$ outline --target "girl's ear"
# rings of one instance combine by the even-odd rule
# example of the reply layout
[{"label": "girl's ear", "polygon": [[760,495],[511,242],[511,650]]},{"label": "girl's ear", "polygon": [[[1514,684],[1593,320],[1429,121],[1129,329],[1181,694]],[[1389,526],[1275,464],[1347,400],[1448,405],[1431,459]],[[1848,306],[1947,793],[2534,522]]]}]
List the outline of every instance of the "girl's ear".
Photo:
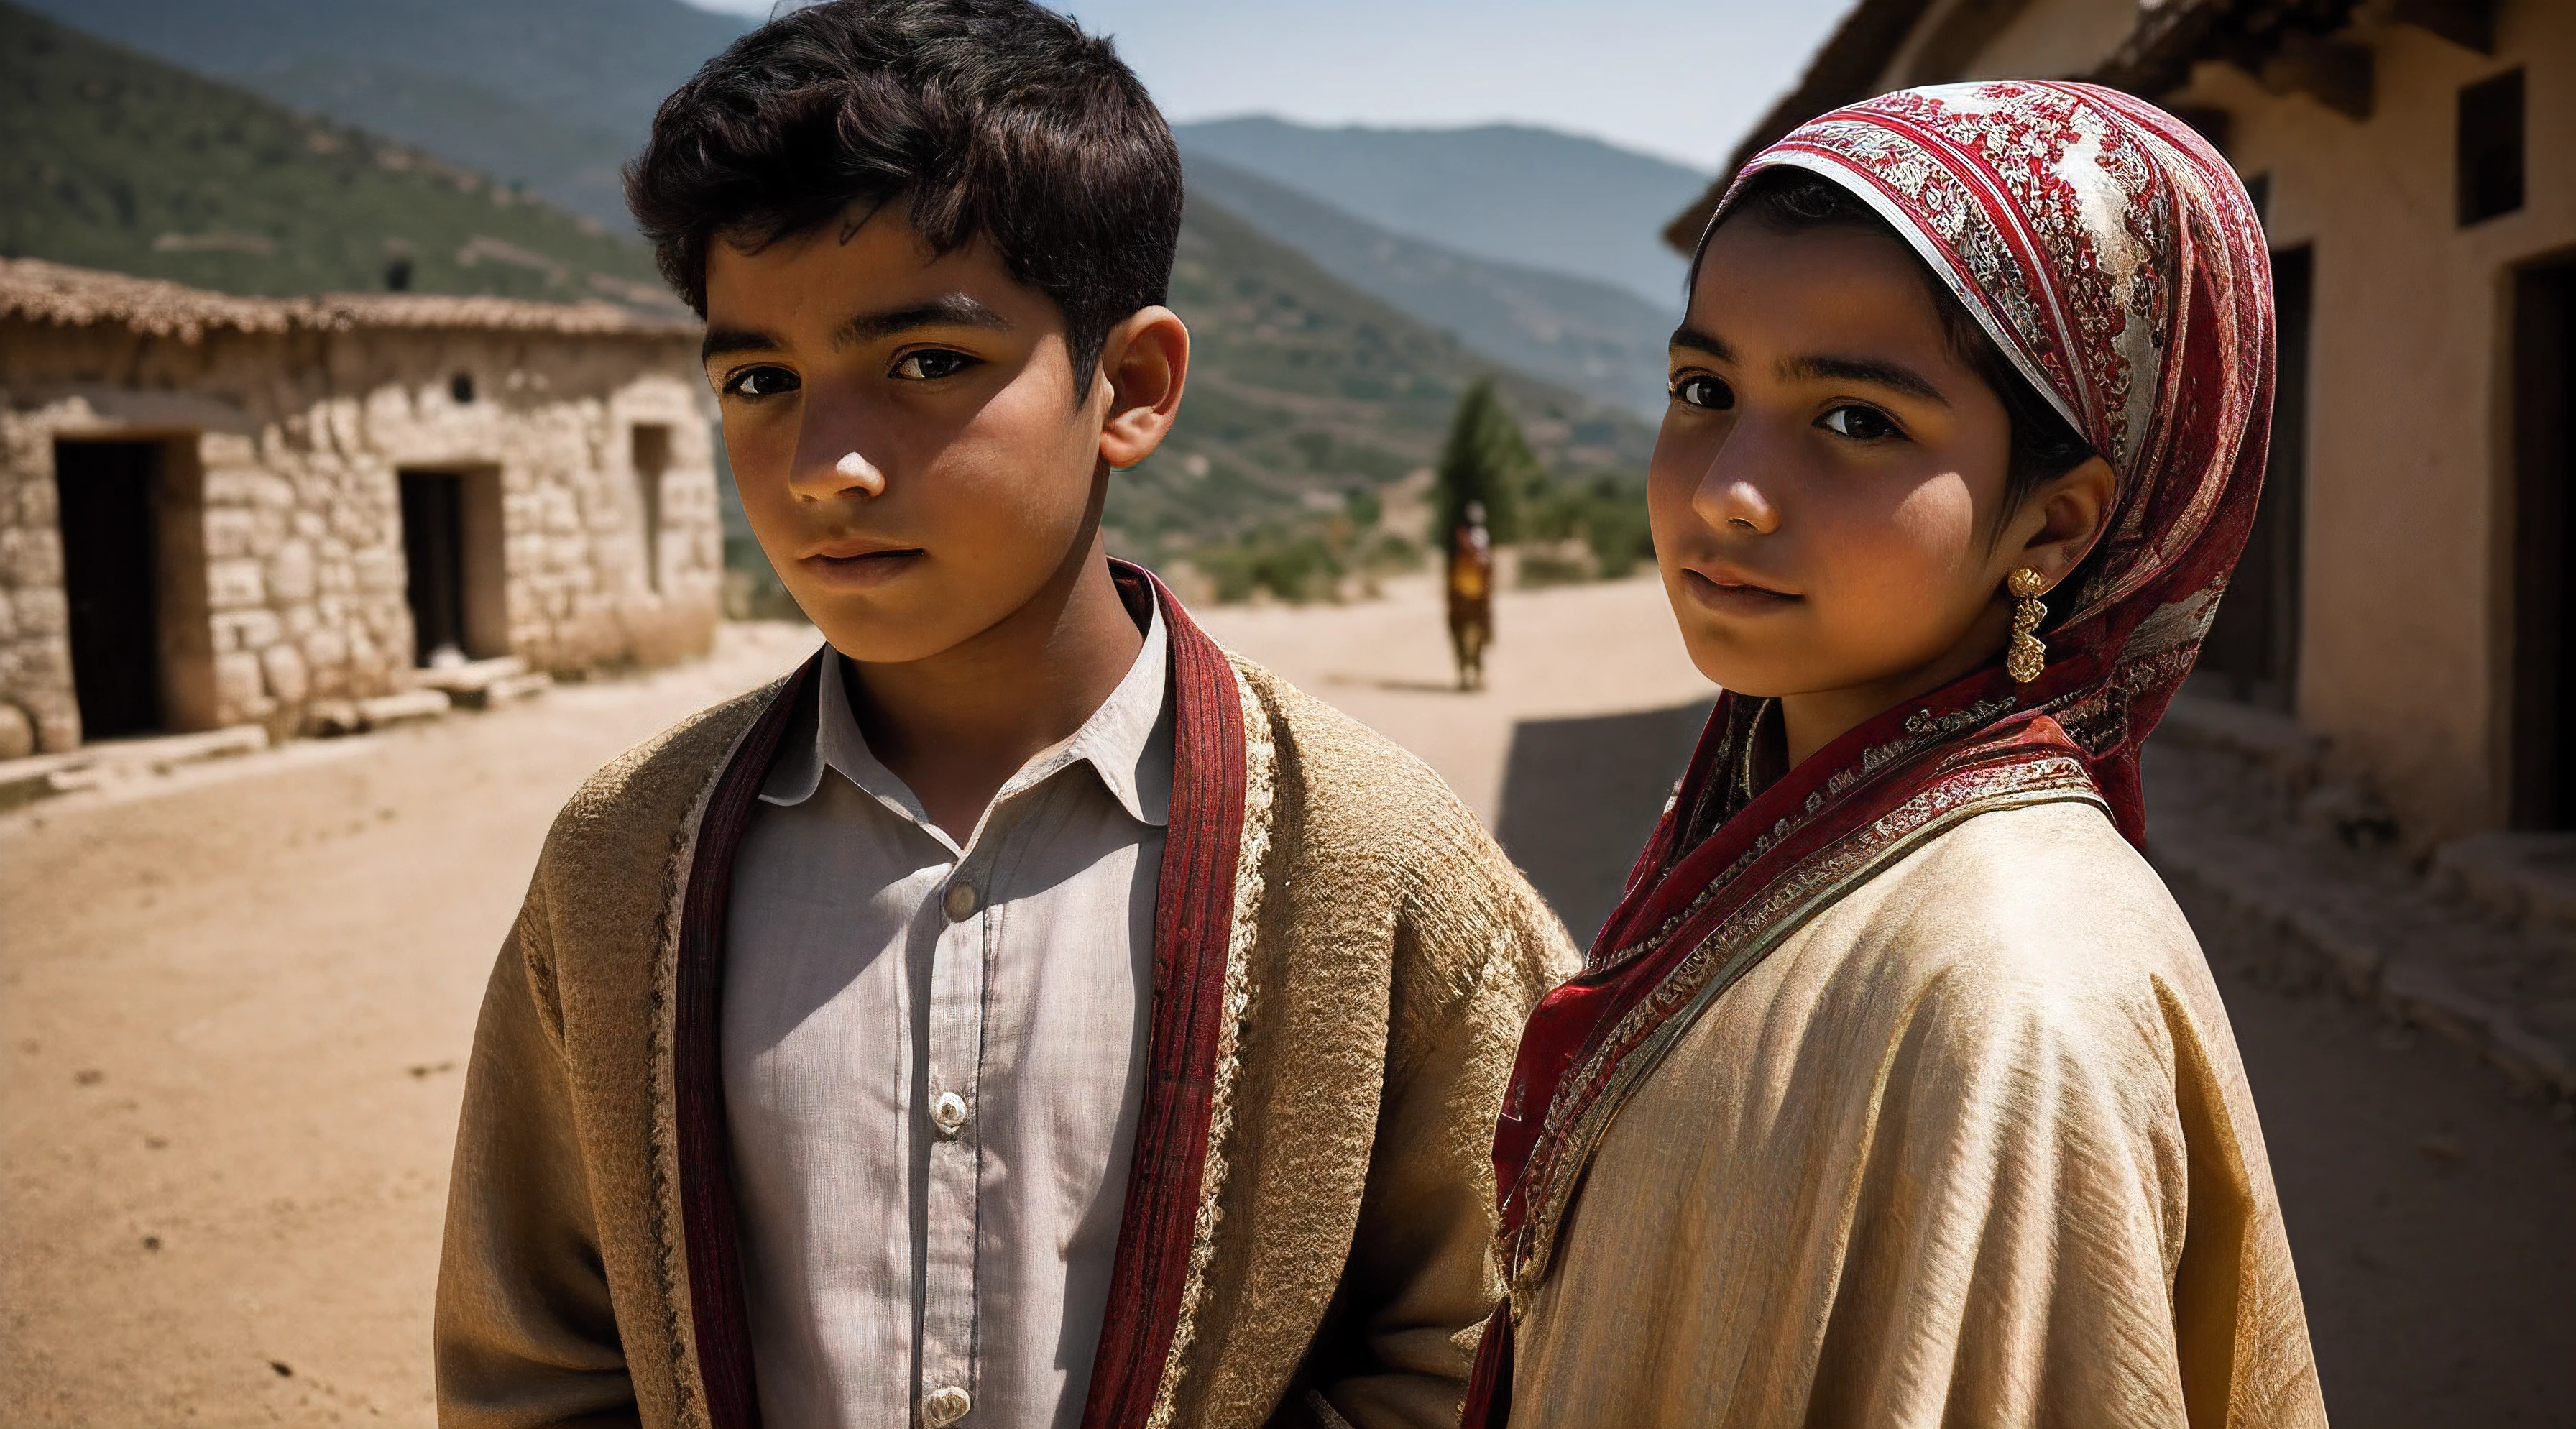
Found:
[{"label": "girl's ear", "polygon": [[2020,539],[2000,543],[2007,562],[2003,574],[2025,566],[2039,571],[2051,590],[2066,579],[2093,549],[2111,515],[2117,485],[2115,475],[2106,460],[2098,454],[2037,488],[2026,500],[2013,532]]}]

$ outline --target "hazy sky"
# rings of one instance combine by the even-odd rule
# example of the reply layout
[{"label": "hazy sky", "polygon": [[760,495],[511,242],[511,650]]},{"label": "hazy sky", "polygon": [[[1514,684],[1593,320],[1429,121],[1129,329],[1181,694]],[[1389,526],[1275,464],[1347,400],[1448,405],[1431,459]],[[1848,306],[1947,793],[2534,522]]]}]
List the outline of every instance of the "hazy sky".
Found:
[{"label": "hazy sky", "polygon": [[[1585,134],[1714,169],[1761,113],[1792,84],[1849,0],[1225,0],[1053,0],[1090,30],[1109,32],[1174,121],[1261,112],[1314,123],[1449,126],[1510,119]],[[691,0],[707,8],[767,16],[771,0]]]}]

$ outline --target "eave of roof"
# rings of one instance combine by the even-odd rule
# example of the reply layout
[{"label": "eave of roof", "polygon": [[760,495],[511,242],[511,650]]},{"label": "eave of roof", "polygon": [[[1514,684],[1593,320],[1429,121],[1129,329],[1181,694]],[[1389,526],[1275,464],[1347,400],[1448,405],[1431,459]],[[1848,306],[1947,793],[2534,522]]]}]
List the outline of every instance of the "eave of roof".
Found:
[{"label": "eave of roof", "polygon": [[241,297],[163,281],[36,260],[0,260],[0,318],[64,327],[117,327],[136,333],[194,343],[210,332],[477,331],[663,340],[695,338],[699,328],[692,321],[648,315],[603,302],[551,304],[490,297],[413,294],[332,294],[287,298]]},{"label": "eave of roof", "polygon": [[[2193,63],[2218,58],[2254,67],[2289,34],[2329,35],[2349,24],[2358,0],[2164,0],[2140,4],[2138,20],[2130,35],[2094,70],[2078,77],[2155,100],[2187,83]],[[1718,181],[1662,231],[1666,244],[1686,254],[1692,252],[1736,171],[1755,154],[1810,118],[1873,95],[1879,77],[1928,13],[1931,0],[1860,0],[1812,61],[1800,83],[1757,123],[1734,152]]]}]

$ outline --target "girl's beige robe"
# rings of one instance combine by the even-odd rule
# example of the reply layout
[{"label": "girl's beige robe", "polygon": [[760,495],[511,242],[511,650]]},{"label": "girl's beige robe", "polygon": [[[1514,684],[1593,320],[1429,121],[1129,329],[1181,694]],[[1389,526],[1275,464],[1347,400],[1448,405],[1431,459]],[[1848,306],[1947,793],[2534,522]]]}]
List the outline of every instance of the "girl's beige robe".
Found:
[{"label": "girl's beige robe", "polygon": [[1698,1015],[1629,1099],[1594,1150],[1543,1277],[1519,1309],[1512,1429],[1556,1426],[1955,1425],[2179,1426],[2320,1425],[2325,1419],[2291,1258],[2257,1120],[2223,1007],[2190,928],[2155,874],[2092,802],[2067,801],[1982,813],[1937,836],[1828,907]]}]

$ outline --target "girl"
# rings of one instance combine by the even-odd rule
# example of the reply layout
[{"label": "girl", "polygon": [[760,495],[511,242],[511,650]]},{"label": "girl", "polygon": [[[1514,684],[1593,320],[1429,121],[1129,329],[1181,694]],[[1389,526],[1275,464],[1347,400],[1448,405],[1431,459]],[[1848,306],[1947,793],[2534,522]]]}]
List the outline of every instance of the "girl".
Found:
[{"label": "girl", "polygon": [[2264,1146],[2223,1008],[2188,925],[2144,858],[2137,753],[2188,669],[2252,521],[2264,461],[2274,358],[2268,265],[2257,216],[2227,163],[2177,120],[2129,96],[2083,84],[2004,82],[1903,91],[1824,116],[1755,157],[1722,203],[1696,260],[1649,497],[1660,568],[1694,662],[1726,691],[1672,803],[1579,975],[1545,1000],[1527,1027],[1496,1140],[1508,1302],[1487,1327],[1467,1410],[1471,1425],[2322,1424],[2323,1408]]}]

